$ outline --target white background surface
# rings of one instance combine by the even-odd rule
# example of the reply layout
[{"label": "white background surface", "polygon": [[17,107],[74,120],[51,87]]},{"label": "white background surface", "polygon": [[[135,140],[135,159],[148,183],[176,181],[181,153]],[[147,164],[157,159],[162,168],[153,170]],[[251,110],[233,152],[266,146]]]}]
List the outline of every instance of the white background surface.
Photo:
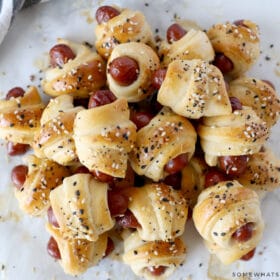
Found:
[{"label": "white background surface", "polygon": [[[72,40],[94,42],[94,15],[98,1],[79,1],[54,0],[47,3],[38,5],[23,11],[18,14],[8,35],[0,47],[0,97],[4,97],[6,92],[12,87],[17,86],[25,87],[30,84],[37,86],[40,82],[39,67],[43,67],[47,52],[55,43],[57,37],[64,37]],[[46,244],[49,237],[44,228],[45,221],[42,219],[30,218],[20,212],[13,194],[13,188],[10,182],[10,171],[13,166],[22,162],[20,157],[8,158],[3,143],[0,148],[0,279],[18,280],[25,279],[33,280],[100,279],[138,279],[133,274],[130,269],[116,260],[106,259],[97,267],[91,269],[85,274],[77,278],[73,278],[65,275],[59,265],[50,258],[46,251]],[[228,1],[224,0],[166,1],[136,1],[99,1],[99,4],[109,3],[140,10],[144,12],[153,29],[158,28],[163,33],[172,22],[175,13],[183,19],[195,20],[201,27],[206,29],[214,23],[246,18],[257,22],[261,30],[261,41],[262,55],[257,63],[249,73],[257,78],[272,80],[280,93],[280,1],[274,0],[242,0]],[[263,239],[257,250],[253,261],[236,263],[228,274],[228,279],[232,279],[232,272],[251,272],[280,273],[280,225],[279,221],[280,207],[280,191],[268,195],[262,204],[262,208],[266,226]],[[191,222],[188,221],[184,238],[188,247],[188,252],[185,265],[174,274],[172,279],[193,280],[207,279],[207,272],[209,256]],[[279,141],[280,137],[278,124],[273,131],[270,143],[276,153],[280,155]],[[280,279],[275,277],[252,278],[255,279]],[[30,82],[30,75],[34,75],[34,81]],[[265,56],[269,56],[271,60],[265,60]],[[148,8],[144,3],[149,3]]]}]

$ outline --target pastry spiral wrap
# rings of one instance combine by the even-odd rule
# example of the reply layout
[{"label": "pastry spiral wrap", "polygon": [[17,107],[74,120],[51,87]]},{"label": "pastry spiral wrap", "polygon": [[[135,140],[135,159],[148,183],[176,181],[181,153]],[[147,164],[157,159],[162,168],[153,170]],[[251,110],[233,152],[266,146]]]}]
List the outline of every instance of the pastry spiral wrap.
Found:
[{"label": "pastry spiral wrap", "polygon": [[63,180],[63,184],[54,189],[50,194],[50,201],[53,212],[57,220],[62,233],[65,238],[71,238],[86,239],[90,241],[96,241],[101,234],[111,229],[114,225],[114,221],[111,217],[108,205],[107,196],[108,184],[97,181],[89,174],[77,174],[66,178]]},{"label": "pastry spiral wrap", "polygon": [[177,60],[169,64],[165,78],[160,88],[157,99],[162,105],[168,106],[175,112],[180,115],[193,119],[197,119],[203,116],[212,116],[230,114],[231,108],[229,98],[227,93],[223,76],[219,69],[213,65],[201,60]]},{"label": "pastry spiral wrap", "polygon": [[139,69],[138,77],[131,85],[125,86],[118,84],[111,75],[109,71],[107,71],[107,78],[109,87],[112,92],[119,98],[125,98],[129,102],[137,102],[142,100],[146,98],[153,93],[153,89],[151,87],[152,78],[151,77],[154,71],[159,68],[160,64],[159,59],[157,55],[152,48],[142,43],[131,42],[119,45],[115,47],[108,61],[107,68],[110,68],[110,63],[115,59],[119,57],[127,56],[133,59],[138,63]]},{"label": "pastry spiral wrap", "polygon": [[243,106],[243,110],[235,110],[232,114],[214,117],[204,117],[198,128],[198,134],[200,137],[200,141],[202,148],[205,153],[205,159],[208,165],[213,166],[217,165],[217,158],[220,156],[243,155],[252,154],[258,152],[268,137],[269,133],[266,123],[262,121],[250,107]]},{"label": "pastry spiral wrap", "polygon": [[[161,280],[165,279],[173,273],[175,269],[181,265],[185,261],[186,253],[186,248],[184,244],[182,239],[177,238],[173,241],[168,242],[160,241],[154,241],[146,242],[142,240],[137,232],[134,232],[124,240],[124,252],[123,259],[124,263],[130,266],[133,271],[136,275],[144,278],[150,280],[161,279]],[[148,268],[152,268],[153,267],[163,267],[165,268],[162,274],[158,276],[152,275]]]},{"label": "pastry spiral wrap", "polygon": [[35,133],[33,147],[36,156],[43,158],[45,157],[54,161],[62,165],[72,165],[77,159],[76,150],[73,138],[73,125],[76,114],[84,108],[82,107],[73,107],[73,97],[68,95],[62,95],[54,99],[51,99],[42,115],[41,122],[41,128]]},{"label": "pastry spiral wrap", "polygon": [[181,183],[181,191],[188,204],[191,208],[193,208],[197,201],[198,196],[205,186],[205,174],[208,168],[207,164],[205,163],[204,159],[196,157],[193,157],[187,166],[183,168],[181,172],[182,176]]},{"label": "pastry spiral wrap", "polygon": [[99,236],[98,240],[94,242],[83,239],[64,238],[64,237],[60,229],[55,227],[48,223],[46,226],[47,231],[51,234],[57,243],[61,258],[59,262],[63,269],[65,273],[75,276],[84,273],[88,268],[93,266],[97,264],[103,257],[105,253],[107,245],[107,232]]},{"label": "pastry spiral wrap", "polygon": [[140,225],[137,229],[141,238],[146,241],[151,241],[158,240],[169,241],[183,234],[188,212],[188,207],[184,198],[181,192],[172,188],[172,187],[162,183],[158,184],[154,183],[152,184],[148,184],[140,188],[135,188],[131,191],[130,200],[128,207],[135,217]]},{"label": "pastry spiral wrap", "polygon": [[33,142],[34,134],[40,127],[40,120],[44,107],[40,95],[35,87],[30,87],[24,94],[24,96],[8,99],[10,100],[0,100],[0,138],[9,141],[16,143],[30,144]]},{"label": "pastry spiral wrap", "polygon": [[277,121],[279,117],[280,109],[280,100],[275,90],[269,85],[264,81],[252,78],[245,77],[241,77],[237,79],[230,82],[230,86],[229,95],[232,96],[237,97],[243,105],[251,107],[263,121],[265,121],[268,127],[269,128],[273,126]]},{"label": "pastry spiral wrap", "polygon": [[214,60],[215,53],[211,43],[205,32],[200,30],[190,29],[182,38],[170,44],[164,41],[161,45],[160,50],[160,54],[163,55],[163,65],[168,66],[168,64],[175,60],[185,60],[200,59],[209,62]]},{"label": "pastry spiral wrap", "polygon": [[134,149],[130,152],[130,162],[132,167],[137,174],[145,176],[152,179],[156,182],[165,177],[168,174],[163,170],[168,161],[178,156],[178,155],[186,153],[188,156],[188,161],[192,156],[195,149],[196,137],[196,133],[190,122],[185,118],[174,113],[168,108],[164,107],[150,122],[150,123],[138,131]]},{"label": "pastry spiral wrap", "polygon": [[240,76],[248,70],[254,63],[258,58],[260,53],[259,38],[259,30],[257,25],[253,22],[248,20],[244,20],[242,25],[237,25],[229,23],[213,25],[207,32],[207,34],[211,42],[216,53],[222,53],[232,61],[233,65],[233,70],[228,73],[231,77],[236,77]]},{"label": "pastry spiral wrap", "polygon": [[86,166],[90,170],[97,170],[115,177],[125,177],[125,174],[127,167],[128,154],[133,147],[136,137],[136,127],[129,119],[129,111],[127,101],[124,99],[118,99],[112,103],[82,111],[77,114],[74,125],[74,138],[78,156],[82,164]]},{"label": "pastry spiral wrap", "polygon": [[[260,208],[260,204],[258,196],[253,190],[246,188],[241,185],[236,181],[226,181],[216,184],[215,186],[205,189],[200,195],[193,212],[193,219],[196,228],[205,241],[206,245],[212,254],[214,254],[225,264],[229,264],[239,259],[257,246],[262,236],[264,225],[261,214]],[[251,238],[242,242],[233,238],[233,234],[239,229],[247,223],[253,224],[253,232]]]},{"label": "pastry spiral wrap", "polygon": [[139,42],[153,46],[155,45],[152,32],[150,27],[146,20],[145,16],[141,12],[137,11],[133,11],[128,9],[121,10],[119,15],[107,21],[97,25],[95,30],[96,38],[95,45],[96,49],[101,56],[105,58],[108,58],[113,50],[117,45],[129,42]]},{"label": "pastry spiral wrap", "polygon": [[277,158],[269,148],[266,147],[261,149],[261,151],[250,156],[246,169],[240,176],[236,177],[236,181],[237,180],[244,186],[254,190],[258,193],[264,191],[272,191],[280,186],[280,159]]},{"label": "pastry spiral wrap", "polygon": [[39,216],[46,212],[50,204],[49,197],[51,189],[52,190],[62,183],[62,180],[66,177],[70,175],[70,171],[65,167],[61,166],[54,162],[46,159],[40,159],[33,155],[28,155],[25,160],[28,164],[28,173],[26,177],[25,181],[21,190],[15,189],[15,195],[19,203],[20,208],[26,213],[35,216]]},{"label": "pastry spiral wrap", "polygon": [[73,96],[73,97],[82,98],[88,97],[90,93],[102,87],[106,84],[106,65],[102,57],[85,45],[79,44],[62,39],[58,39],[58,43],[67,45],[72,49],[76,56],[73,60],[70,60],[65,63],[62,68],[57,67],[48,69],[45,74],[45,78],[42,82],[42,86],[45,93],[51,96],[59,96],[65,94]]}]

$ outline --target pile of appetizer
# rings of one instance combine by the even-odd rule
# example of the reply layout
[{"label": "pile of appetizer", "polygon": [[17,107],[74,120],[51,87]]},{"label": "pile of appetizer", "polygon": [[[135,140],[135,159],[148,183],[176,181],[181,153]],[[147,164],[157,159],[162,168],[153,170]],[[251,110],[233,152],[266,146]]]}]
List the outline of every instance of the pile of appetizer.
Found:
[{"label": "pile of appetizer", "polygon": [[59,261],[66,274],[78,275],[95,265],[114,250],[115,242],[123,242],[122,260],[138,275],[150,279],[164,279],[173,273],[176,268],[184,263],[188,253],[181,235],[187,230],[186,221],[192,218],[197,231],[203,238],[210,253],[215,255],[225,264],[252,258],[264,231],[264,226],[260,206],[260,200],[266,192],[273,191],[280,183],[280,162],[266,144],[271,128],[279,118],[280,102],[272,82],[246,76],[246,71],[257,61],[260,52],[258,27],[253,21],[245,20],[216,24],[206,31],[174,23],[166,30],[166,40],[156,40],[150,26],[141,12],[109,6],[102,6],[96,10],[95,51],[90,46],[61,39],[49,50],[49,67],[42,82],[43,93],[51,97],[47,105],[43,103],[37,88],[32,86],[25,90],[19,87],[12,88],[0,103],[0,137],[7,142],[7,151],[10,156],[25,154],[24,164],[13,167],[11,177],[15,187],[15,195],[22,211],[32,216],[48,216],[46,228],[51,235],[47,247],[49,254]]}]

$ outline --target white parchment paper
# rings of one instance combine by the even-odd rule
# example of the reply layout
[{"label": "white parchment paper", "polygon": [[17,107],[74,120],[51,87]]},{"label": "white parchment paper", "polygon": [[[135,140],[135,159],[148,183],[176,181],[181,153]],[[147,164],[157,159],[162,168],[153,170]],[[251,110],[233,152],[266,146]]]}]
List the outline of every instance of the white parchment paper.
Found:
[{"label": "white parchment paper", "polygon": [[[262,53],[258,62],[249,73],[254,77],[273,81],[276,87],[280,92],[280,19],[279,14],[280,2],[276,0],[246,0],[224,1],[220,0],[172,1],[148,0],[144,1],[136,0],[116,1],[56,0],[37,5],[20,12],[17,16],[9,33],[0,47],[0,99],[11,88],[15,86],[39,85],[42,74],[38,72],[46,66],[47,51],[56,43],[56,38],[61,37],[81,42],[86,41],[94,43],[94,14],[97,6],[109,3],[140,10],[144,13],[154,30],[158,28],[162,35],[175,18],[193,20],[206,29],[214,23],[245,18],[254,20],[259,24],[261,31],[261,39]],[[117,256],[104,260],[97,267],[89,269],[84,275],[76,278],[65,275],[59,265],[49,257],[46,251],[46,244],[49,237],[44,228],[45,221],[38,218],[30,218],[20,212],[13,194],[13,188],[10,182],[10,171],[14,165],[21,163],[21,157],[7,158],[4,143],[0,147],[0,275],[0,279],[18,280],[25,279],[31,280],[102,279],[115,279],[130,280],[137,279],[128,267],[121,263]],[[257,250],[255,257],[249,262],[239,262],[228,268],[227,275],[222,275],[228,279],[235,279],[243,273],[256,272],[263,272],[267,275],[251,279],[280,279],[268,273],[280,273],[280,226],[279,222],[280,206],[280,192],[276,191],[267,196],[261,205],[266,226],[263,239]],[[192,222],[188,222],[184,236],[188,249],[185,265],[177,270],[171,279],[182,280],[192,279],[196,280],[207,279],[207,275],[209,255],[195,229]],[[280,123],[274,129],[269,142],[275,152],[279,157]],[[212,273],[220,274],[218,270]],[[116,252],[120,252],[120,247]]]}]

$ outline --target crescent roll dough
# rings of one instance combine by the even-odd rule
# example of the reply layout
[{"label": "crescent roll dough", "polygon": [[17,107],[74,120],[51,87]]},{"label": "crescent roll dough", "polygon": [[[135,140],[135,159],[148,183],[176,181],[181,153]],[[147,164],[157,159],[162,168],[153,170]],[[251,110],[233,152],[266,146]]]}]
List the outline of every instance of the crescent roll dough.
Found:
[{"label": "crescent roll dough", "polygon": [[277,158],[270,149],[266,147],[261,149],[261,151],[250,156],[245,172],[243,174],[235,178],[244,186],[250,188],[254,190],[258,193],[260,191],[272,191],[280,186],[280,159]]},{"label": "crescent roll dough", "polygon": [[187,166],[183,168],[181,172],[182,176],[181,183],[181,191],[188,204],[192,209],[196,203],[198,196],[205,186],[205,174],[208,168],[208,167],[203,158],[193,157]]},{"label": "crescent roll dough", "polygon": [[62,68],[57,67],[55,68],[51,68],[46,71],[45,78],[42,82],[42,86],[45,93],[51,96],[57,96],[65,94],[80,98],[88,97],[90,93],[102,87],[106,84],[106,65],[102,57],[88,47],[82,44],[78,44],[64,39],[58,39],[58,44],[66,44],[71,48],[76,56],[73,60],[70,60],[64,64]]},{"label": "crescent roll dough", "polygon": [[232,110],[226,88],[223,76],[218,68],[202,60],[177,60],[169,64],[165,78],[159,90],[157,99],[162,105],[169,106],[172,110],[178,114],[189,118],[196,119],[200,118],[203,116],[213,116],[230,114]]},{"label": "crescent roll dough", "polygon": [[163,65],[168,66],[168,64],[175,60],[185,60],[200,59],[209,62],[214,60],[215,53],[211,43],[205,32],[200,30],[190,29],[182,38],[170,44],[164,41],[161,45],[159,53],[163,56]]},{"label": "crescent roll dough", "polygon": [[128,9],[121,10],[119,15],[113,18],[106,22],[97,25],[95,31],[96,36],[95,47],[99,54],[105,58],[109,57],[112,51],[117,45],[129,42],[139,42],[153,46],[155,45],[152,32],[150,27],[146,20],[145,16],[141,12],[137,11],[133,11]]},{"label": "crescent roll dough", "polygon": [[130,154],[130,158],[131,166],[138,175],[144,175],[156,182],[165,177],[168,174],[163,170],[168,161],[176,157],[181,154],[188,153],[188,159],[190,159],[194,153],[196,140],[196,133],[191,123],[185,118],[174,113],[168,108],[164,107],[150,122],[149,124],[139,130],[137,133],[136,143],[134,148]]},{"label": "crescent roll dough", "polygon": [[188,207],[184,198],[181,192],[173,189],[172,187],[162,183],[160,184],[153,183],[155,184],[148,184],[140,188],[134,188],[130,195],[130,201],[128,206],[129,210],[133,213],[141,227],[137,228],[140,236],[143,240],[148,241],[160,240],[167,241],[171,240],[183,234],[188,212]]},{"label": "crescent roll dough", "polygon": [[50,191],[62,183],[62,180],[66,177],[70,175],[70,171],[65,167],[61,166],[54,162],[46,159],[40,159],[33,155],[28,155],[25,160],[28,164],[28,173],[25,181],[23,186],[21,190],[15,189],[15,195],[18,200],[20,208],[26,213],[35,216],[43,215],[50,205],[49,198]]},{"label": "crescent roll dough", "polygon": [[101,234],[111,229],[114,225],[114,221],[111,217],[110,212],[108,207],[107,196],[108,185],[95,180],[90,174],[77,174],[66,178],[63,180],[63,184],[59,186],[50,193],[50,201],[52,209],[60,227],[62,233],[65,238],[71,238],[86,239],[90,241],[96,241]]},{"label": "crescent roll dough", "polygon": [[243,106],[243,110],[237,110],[230,114],[221,116],[204,118],[198,128],[198,134],[200,138],[202,148],[205,153],[205,159],[208,165],[213,166],[217,164],[217,156],[242,155],[252,154],[258,152],[270,133],[269,132],[265,122],[262,121],[250,107]]},{"label": "crescent roll dough", "polygon": [[16,143],[30,144],[33,142],[34,134],[40,127],[40,120],[44,107],[40,95],[35,87],[31,87],[25,92],[24,96],[20,97],[12,98],[8,100],[0,100],[0,138],[9,141]]},{"label": "crescent roll dough", "polygon": [[102,234],[95,242],[84,239],[77,239],[69,238],[65,239],[60,229],[55,227],[48,223],[46,226],[48,232],[50,233],[57,243],[60,252],[61,258],[59,262],[63,269],[65,273],[75,276],[84,273],[88,268],[98,264],[103,257],[105,253],[107,245],[107,233]]},{"label": "crescent roll dough", "polygon": [[127,86],[123,86],[114,80],[109,71],[107,71],[107,78],[109,87],[112,92],[119,98],[125,98],[129,102],[137,102],[142,100],[146,98],[153,93],[153,89],[150,86],[152,81],[151,77],[154,71],[159,68],[160,64],[159,59],[157,55],[152,48],[142,43],[131,42],[119,45],[115,47],[108,61],[107,68],[108,70],[110,67],[110,63],[115,59],[123,56],[127,56],[133,59],[138,63],[139,69],[139,73],[137,79],[131,84]]},{"label": "crescent roll dough", "polygon": [[[144,277],[145,279],[152,280],[158,279],[159,280],[167,279],[175,270],[178,267],[184,263],[186,256],[186,248],[182,239],[177,238],[173,241],[168,242],[160,241],[153,241],[147,242],[143,241],[137,232],[133,232],[129,237],[124,240],[124,252],[123,259],[124,263],[130,266],[133,271],[137,276]],[[162,274],[158,276],[153,275],[150,271],[155,267],[164,267],[164,270]]]},{"label": "crescent roll dough", "polygon": [[244,25],[237,25],[229,23],[223,24],[218,24],[214,25],[208,30],[207,34],[213,46],[216,53],[222,53],[231,60],[234,66],[233,70],[227,74],[232,77],[236,77],[240,76],[248,70],[255,62],[258,58],[260,53],[259,38],[259,30],[257,25],[253,22],[248,20],[243,20]]},{"label": "crescent roll dough", "polygon": [[127,102],[125,99],[118,99],[112,103],[82,111],[77,114],[74,125],[74,138],[78,155],[80,162],[90,170],[97,170],[115,177],[120,177],[124,179],[127,167],[128,154],[133,147],[136,137],[136,126],[129,119],[129,110]]},{"label": "crescent roll dough", "polygon": [[230,82],[230,86],[229,95],[236,97],[240,100],[243,105],[247,106],[252,107],[260,118],[267,123],[267,125],[269,128],[274,125],[277,121],[279,117],[280,107],[280,100],[275,90],[269,85],[265,81],[255,79],[255,78],[242,77]]},{"label": "crescent roll dough", "polygon": [[73,125],[76,114],[84,108],[82,107],[73,107],[73,97],[68,95],[62,95],[54,99],[51,99],[42,115],[41,122],[41,129],[35,134],[33,146],[34,150],[36,156],[43,158],[45,157],[63,165],[72,165],[77,159],[76,150],[73,138]]},{"label": "crescent roll dough", "polygon": [[[260,204],[258,196],[253,190],[246,188],[241,185],[236,181],[227,181],[219,183],[212,187],[205,189],[200,195],[193,212],[193,219],[196,228],[205,241],[206,245],[212,254],[214,254],[225,264],[229,264],[239,259],[257,246],[262,236],[264,225],[261,214],[260,208]],[[253,223],[253,232],[252,236],[249,240],[242,242],[233,238],[233,235],[236,231],[247,223]]]}]

